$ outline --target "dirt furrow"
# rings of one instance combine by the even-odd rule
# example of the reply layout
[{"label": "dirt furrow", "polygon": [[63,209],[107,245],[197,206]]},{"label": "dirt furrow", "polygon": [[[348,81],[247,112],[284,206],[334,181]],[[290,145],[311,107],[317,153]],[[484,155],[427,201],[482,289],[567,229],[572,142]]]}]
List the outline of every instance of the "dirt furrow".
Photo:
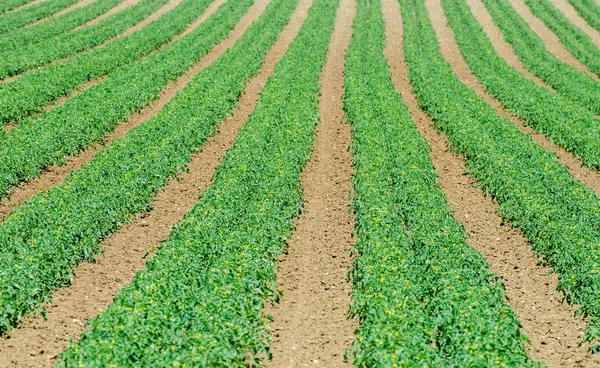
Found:
[{"label": "dirt furrow", "polygon": [[509,1],[519,14],[529,25],[534,32],[541,38],[548,50],[552,53],[560,60],[572,66],[578,70],[583,71],[597,80],[600,80],[598,76],[588,70],[587,67],[574,57],[561,43],[557,35],[544,24],[544,22],[535,16],[523,0],[509,0]]},{"label": "dirt furrow", "polygon": [[[4,216],[13,210],[21,203],[40,191],[45,190],[63,181],[71,171],[79,169],[84,163],[90,161],[99,150],[116,139],[124,137],[130,129],[141,124],[160,111],[171,98],[190,81],[195,74],[218,58],[225,50],[233,44],[231,40],[217,45],[184,75],[180,77],[175,81],[170,83],[162,90],[159,98],[150,105],[131,115],[127,121],[120,124],[105,138],[103,142],[87,149],[75,157],[67,157],[65,163],[60,166],[52,166],[48,168],[36,178],[28,182],[24,182],[13,190],[9,197],[0,199],[0,217]],[[44,112],[59,105],[90,87],[101,82],[106,77],[104,76],[88,82],[79,87],[68,96],[62,97],[45,107]],[[215,0],[204,12],[201,16],[188,27],[185,32],[191,32],[214,13],[226,0]],[[229,37],[233,40],[237,40],[242,33],[236,28]],[[15,126],[7,125],[7,130],[11,130]],[[183,36],[179,35],[174,40]]]},{"label": "dirt furrow", "polygon": [[571,22],[589,36],[595,44],[596,46],[600,47],[600,32],[595,29],[588,24],[577,12],[573,6],[569,4],[567,0],[550,0],[556,8],[564,14],[569,20]]},{"label": "dirt furrow", "polygon": [[3,14],[11,13],[12,12],[16,12],[29,7],[48,1],[49,0],[34,0],[27,3],[13,9]]},{"label": "dirt furrow", "polygon": [[97,23],[121,11],[138,3],[141,0],[123,0],[123,1],[103,14],[102,14],[95,18],[89,21],[74,28],[72,31],[76,31],[80,29]]},{"label": "dirt furrow", "polygon": [[320,80],[321,85],[319,110],[320,116],[315,145],[311,158],[301,176],[305,201],[303,214],[295,223],[296,228],[285,252],[281,257],[278,265],[277,278],[278,285],[283,294],[280,304],[266,309],[274,318],[271,329],[273,360],[266,366],[277,367],[324,366],[329,367],[351,366],[343,362],[344,351],[351,345],[356,324],[347,318],[351,287],[346,281],[346,276],[352,265],[351,251],[354,243],[352,237],[354,221],[349,211],[352,173],[351,155],[348,151],[351,137],[351,127],[343,122],[342,100],[344,75],[344,58],[352,33],[351,27],[355,12],[353,0],[341,0],[326,62]]},{"label": "dirt furrow", "polygon": [[559,146],[551,143],[544,135],[537,133],[522,120],[511,112],[503,108],[500,102],[488,94],[483,86],[472,72],[463,57],[454,39],[454,34],[447,24],[446,20],[440,0],[425,0],[429,9],[432,22],[439,40],[441,52],[445,59],[449,61],[456,76],[465,84],[476,91],[480,97],[493,106],[498,114],[507,118],[514,124],[519,127],[523,133],[532,135],[532,139],[543,147],[543,148],[556,154],[560,162],[565,165],[571,174],[593,190],[600,196],[600,173],[591,168],[583,167],[581,160]]},{"label": "dirt furrow", "polygon": [[[402,24],[396,0],[383,0],[385,8],[387,42],[386,53],[391,67],[392,79],[406,101],[414,121],[423,136],[430,142],[432,159],[437,172],[440,176],[439,183],[453,209],[456,219],[465,225],[471,236],[466,240],[470,245],[482,253],[490,265],[490,270],[501,276],[507,290],[511,305],[523,325],[523,330],[531,340],[528,351],[534,359],[542,361],[551,367],[566,366],[597,366],[600,362],[600,357],[586,354],[587,346],[577,347],[585,327],[585,322],[573,315],[575,307],[561,303],[562,295],[556,291],[557,283],[557,274],[549,274],[550,268],[538,266],[538,259],[534,256],[521,232],[508,226],[502,225],[502,219],[497,213],[499,205],[474,186],[474,179],[468,175],[463,175],[466,171],[464,160],[451,153],[447,138],[436,131],[431,120],[418,106],[418,102],[412,93],[402,49]],[[435,13],[432,17],[434,22],[445,24]]]},{"label": "dirt furrow", "polygon": [[[301,0],[301,5],[295,11],[290,22],[266,57],[265,62],[258,75],[250,80],[240,100],[240,104],[231,117],[226,119],[215,134],[204,145],[201,152],[193,155],[188,172],[170,182],[151,204],[152,210],[119,230],[103,242],[104,253],[98,256],[96,263],[82,263],[75,269],[76,275],[72,286],[57,290],[53,295],[53,303],[47,304],[48,313],[47,319],[27,317],[19,328],[12,330],[7,338],[0,339],[0,367],[30,367],[51,366],[56,362],[53,356],[61,351],[68,339],[76,340],[83,331],[85,321],[97,314],[99,309],[108,307],[118,289],[130,283],[136,272],[144,267],[148,252],[165,240],[176,222],[182,220],[184,215],[197,201],[198,196],[209,186],[215,169],[220,163],[224,154],[234,141],[237,132],[253,111],[261,89],[296,33],[306,14],[306,3],[310,0]],[[269,0],[258,0],[238,24],[229,37],[211,51],[201,64],[206,66],[220,55],[238,39],[252,22],[264,11]],[[174,94],[178,87],[174,86],[167,93]],[[191,72],[187,80],[192,78]]]},{"label": "dirt furrow", "polygon": [[471,9],[471,11],[482,27],[498,55],[510,65],[517,70],[527,78],[533,80],[539,85],[554,91],[554,89],[549,86],[539,78],[528,71],[523,65],[514,51],[513,46],[506,42],[500,29],[493,21],[491,16],[485,7],[481,0],[466,0]]}]

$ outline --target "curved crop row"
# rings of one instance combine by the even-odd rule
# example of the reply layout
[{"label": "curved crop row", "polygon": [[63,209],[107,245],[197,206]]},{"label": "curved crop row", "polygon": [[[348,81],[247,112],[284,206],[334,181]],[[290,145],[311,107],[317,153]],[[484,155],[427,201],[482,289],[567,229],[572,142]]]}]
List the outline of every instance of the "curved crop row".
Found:
[{"label": "curved crop row", "polygon": [[[189,157],[189,151],[198,147],[189,145],[198,134],[201,143],[212,130],[212,124],[197,127],[190,122],[188,127],[181,126],[179,119],[190,112],[176,108],[162,110],[158,117],[130,132],[125,139],[116,141],[103,151],[88,165],[68,177],[65,183],[34,197],[5,217],[5,221],[0,227],[0,325],[0,334],[16,325],[23,316],[48,299],[52,290],[70,283],[72,266],[84,259],[89,260],[99,251],[98,243],[134,214],[148,209],[148,202],[156,191],[175,173],[182,170]],[[68,121],[57,116],[47,124],[40,122],[34,126],[34,130],[54,123],[54,129],[49,132],[39,131],[41,137],[53,135],[53,144],[65,154],[65,150],[73,150],[72,144],[94,141],[89,135],[102,135],[135,108],[151,102],[168,81],[183,73],[231,30],[251,4],[253,0],[234,0],[225,4],[194,32],[149,60],[108,78],[107,83],[73,104],[82,110]],[[232,95],[224,94],[225,101],[219,100],[210,106],[206,100],[197,105],[221,117],[220,105],[230,101]],[[31,138],[30,156],[35,157],[41,152],[34,147],[36,140],[48,155],[54,148],[43,143],[42,139]],[[221,84],[209,79],[216,86],[210,90],[213,94]],[[243,80],[234,80],[238,87],[243,89]],[[185,156],[174,154],[185,147]],[[11,157],[3,153],[1,157]]]},{"label": "curved crop row", "polygon": [[[228,3],[195,30],[162,50],[111,74],[102,82],[88,89],[61,105],[47,112],[24,120],[17,127],[0,136],[0,196],[8,194],[12,187],[22,181],[37,177],[49,165],[60,164],[66,156],[74,155],[100,140],[116,126],[131,114],[150,104],[159,97],[161,90],[171,81],[182,75],[205,55],[208,51],[228,34],[247,9],[247,1],[234,6],[235,0]],[[200,13],[210,1],[189,0],[188,12]]]},{"label": "curved crop row", "polygon": [[482,255],[467,244],[465,228],[456,221],[440,188],[425,140],[420,136],[401,97],[394,89],[383,52],[385,38],[381,7],[378,0],[358,0],[354,32],[346,59],[344,107],[353,131],[352,157],[356,173],[354,177],[354,208],[356,212],[357,251],[359,255],[351,272],[353,283],[351,314],[357,316],[360,323],[353,346],[354,365],[359,367],[426,366],[534,366],[523,345],[526,339],[520,332],[520,324],[511,308],[504,303],[506,294],[496,275],[491,274]]},{"label": "curved crop row", "polygon": [[563,96],[596,114],[600,114],[600,83],[584,72],[579,71],[559,59],[547,50],[541,38],[531,29],[527,23],[515,10],[507,0],[483,0],[494,21],[500,28],[506,41],[511,44],[515,53],[528,71],[537,76]]},{"label": "curved crop row", "polygon": [[[210,0],[195,1],[191,0],[184,0],[181,4],[140,30],[129,35],[115,40],[107,44],[74,57],[42,68],[30,71],[21,77],[9,83],[0,84],[0,122],[6,124],[28,116],[35,112],[39,111],[48,104],[69,93],[78,86],[88,81],[110,73],[135,61],[159,48],[180,33],[206,9]],[[135,19],[128,20],[136,22],[168,0],[141,0],[135,12]]]},{"label": "curved crop row", "polygon": [[[137,4],[111,17],[91,26],[87,27],[52,38],[42,42],[20,47],[15,50],[8,50],[0,53],[0,79],[19,74],[30,69],[41,66],[53,61],[61,59],[93,47],[119,34],[147,17],[169,0],[142,0]],[[116,41],[116,45],[125,46],[124,41]],[[179,26],[187,23],[172,23]],[[163,35],[168,35],[168,32],[163,31]],[[107,48],[114,49],[112,45]]]},{"label": "curved crop row", "polygon": [[96,0],[86,6],[74,10],[65,14],[56,17],[46,22],[43,22],[33,26],[23,28],[0,36],[0,51],[12,50],[18,48],[50,38],[68,31],[105,13],[123,0]]},{"label": "curved crop row", "polygon": [[[335,20],[337,1],[316,0],[309,11],[308,17],[299,33],[267,82],[254,112],[243,127],[214,175],[214,182],[147,263],[147,268],[137,274],[133,282],[118,293],[112,305],[92,321],[91,328],[83,334],[78,344],[63,353],[61,366],[101,366],[109,362],[119,366],[162,366],[181,365],[216,367],[259,366],[261,358],[269,356],[265,314],[262,310],[266,300],[276,300],[275,263],[293,229],[292,219],[300,214],[302,199],[301,172],[310,155],[318,118],[319,79]],[[221,65],[218,81],[245,68],[246,59],[254,60],[254,54],[239,53],[237,57]],[[191,96],[190,107],[197,105],[205,98],[210,100],[211,82],[204,80],[201,93]]]},{"label": "curved crop row", "polygon": [[525,0],[525,1],[535,16],[541,19],[558,37],[563,45],[569,50],[571,54],[590,69],[594,73],[600,76],[600,50],[593,42],[589,36],[569,21],[567,17],[554,7],[549,0]]},{"label": "curved crop row", "polygon": [[48,0],[14,12],[7,13],[0,16],[0,34],[3,34],[21,27],[28,24],[49,16],[74,4],[80,0]]},{"label": "curved crop row", "polygon": [[[590,112],[566,99],[526,78],[499,56],[464,0],[441,0],[450,26],[453,30],[461,52],[471,69],[492,96],[500,101],[503,106],[510,110],[552,141],[558,144],[582,159],[583,164],[600,170],[600,121]],[[597,104],[600,108],[600,99]]]},{"label": "curved crop row", "polygon": [[585,342],[600,337],[600,299],[598,293],[600,282],[600,202],[593,191],[572,177],[564,166],[559,163],[554,155],[544,150],[508,120],[495,114],[495,110],[455,77],[450,66],[440,54],[438,42],[422,0],[400,0],[404,26],[404,48],[409,67],[409,76],[421,107],[432,117],[438,129],[448,136],[452,147],[464,156],[471,175],[478,179],[478,185],[497,199],[504,219],[522,230],[534,249],[552,268],[559,276],[559,287],[564,293],[567,301],[581,306],[577,314],[591,317],[584,338]]},{"label": "curved crop row", "polygon": [[34,0],[4,0],[0,5],[0,14],[3,14],[9,11],[19,7],[33,1]]},{"label": "curved crop row", "polygon": [[593,0],[567,0],[575,9],[580,16],[585,19],[588,24],[600,32],[600,5]]}]

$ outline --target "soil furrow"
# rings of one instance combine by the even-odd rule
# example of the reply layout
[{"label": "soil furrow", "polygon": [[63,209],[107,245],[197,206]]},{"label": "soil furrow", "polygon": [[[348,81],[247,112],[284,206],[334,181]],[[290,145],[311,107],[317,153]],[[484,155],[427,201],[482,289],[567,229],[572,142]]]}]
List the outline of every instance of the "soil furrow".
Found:
[{"label": "soil furrow", "polygon": [[314,150],[301,176],[305,199],[303,215],[294,223],[296,228],[278,265],[277,277],[278,287],[284,293],[279,304],[265,308],[274,318],[271,329],[273,360],[265,365],[274,367],[321,366],[331,367],[350,366],[343,361],[344,352],[351,344],[356,324],[347,318],[350,301],[351,285],[345,281],[352,264],[351,250],[354,244],[352,237],[354,221],[348,210],[351,202],[351,178],[353,171],[349,148],[351,137],[351,127],[343,122],[342,99],[343,91],[345,54],[352,34],[351,26],[355,11],[353,0],[341,0],[327,58],[320,80],[321,85],[319,113],[320,117]]},{"label": "soil furrow", "polygon": [[[382,0],[385,5],[386,31],[387,37],[386,54],[391,67],[392,79],[406,101],[413,119],[421,133],[428,141],[431,147],[431,156],[437,172],[440,176],[439,183],[453,209],[456,219],[465,225],[470,234],[467,242],[483,254],[490,265],[490,271],[501,276],[506,288],[510,304],[522,323],[524,333],[528,335],[532,344],[527,346],[529,354],[536,360],[542,361],[550,367],[565,366],[597,366],[600,362],[600,356],[586,354],[587,346],[577,347],[585,327],[585,321],[572,315],[576,307],[561,303],[562,295],[557,292],[557,274],[550,274],[550,268],[538,266],[538,261],[520,231],[502,224],[502,219],[497,213],[499,205],[474,186],[475,182],[471,176],[465,175],[466,169],[464,159],[451,153],[447,138],[436,131],[431,120],[426,113],[419,109],[416,97],[412,94],[402,48],[402,25],[397,2],[393,0]],[[434,22],[439,21],[439,15],[434,17]]]},{"label": "soil furrow", "polygon": [[554,91],[554,89],[549,86],[539,78],[528,71],[523,65],[514,51],[513,46],[506,42],[500,29],[493,21],[491,16],[485,7],[481,0],[466,0],[471,9],[471,11],[482,27],[498,55],[510,65],[517,70],[527,78],[535,81],[538,85],[543,86],[550,90]]},{"label": "soil furrow", "polygon": [[18,7],[4,13],[5,14],[13,12],[16,12],[29,7],[48,1],[49,0],[35,0],[31,1]]},{"label": "soil furrow", "polygon": [[550,142],[544,135],[534,132],[533,128],[527,126],[526,122],[519,118],[513,113],[503,108],[500,102],[487,93],[486,89],[478,80],[471,70],[460,52],[459,48],[454,39],[454,34],[447,24],[446,20],[440,0],[426,0],[432,22],[438,38],[441,52],[444,57],[451,65],[455,75],[465,84],[477,92],[480,97],[488,103],[493,106],[498,114],[507,118],[514,124],[518,126],[523,133],[532,135],[532,139],[543,147],[543,148],[556,154],[560,162],[565,165],[571,174],[593,190],[600,196],[600,173],[591,168],[583,167],[581,160],[563,148]]},{"label": "soil furrow", "polygon": [[557,35],[544,24],[544,22],[535,16],[523,0],[509,0],[509,1],[523,19],[528,23],[531,28],[542,40],[548,50],[552,53],[560,60],[570,65],[578,70],[586,72],[596,80],[600,80],[598,76],[588,70],[587,67],[573,56],[560,41]]},{"label": "soil furrow", "polygon": [[[153,13],[148,17],[116,36],[108,39],[105,41],[97,45],[60,59],[58,59],[44,65],[30,69],[22,73],[5,78],[0,81],[0,83],[9,83],[21,77],[32,70],[34,70],[65,61],[81,54],[101,47],[115,40],[129,35],[136,31],[140,30],[147,25],[161,17],[162,15],[178,6],[183,0],[169,0],[168,2]],[[216,0],[214,1],[222,4],[222,1]],[[163,49],[165,45],[163,45],[163,46],[157,50]],[[213,4],[211,4],[210,10]]]},{"label": "soil furrow", "polygon": [[82,28],[93,25],[125,9],[134,5],[141,0],[124,0],[103,14],[93,19],[74,28],[71,32],[76,31]]},{"label": "soil furrow", "polygon": [[596,46],[600,47],[600,32],[595,29],[588,24],[577,12],[573,6],[569,4],[567,0],[550,0],[552,4],[574,24],[590,37]]},{"label": "soil furrow", "polygon": [[[199,195],[209,187],[215,169],[220,163],[224,154],[234,141],[237,132],[253,111],[261,90],[279,59],[285,52],[299,26],[306,7],[299,7],[294,13],[289,24],[284,30],[281,37],[269,52],[258,75],[249,82],[233,115],[225,120],[215,135],[208,139],[200,152],[193,155],[188,171],[170,182],[151,204],[153,210],[130,222],[129,226],[121,228],[103,242],[104,253],[97,257],[97,263],[81,263],[75,270],[76,276],[71,286],[56,291],[53,295],[53,302],[46,305],[48,312],[46,321],[40,317],[26,317],[19,328],[12,330],[6,338],[0,339],[0,367],[30,367],[51,366],[57,361],[52,357],[61,351],[68,339],[76,340],[83,331],[85,322],[97,314],[100,309],[108,306],[119,289],[131,282],[136,272],[144,267],[148,253],[167,238],[174,224],[181,220],[196,202]],[[172,96],[188,82],[200,70],[215,60],[237,41],[250,25],[265,9],[270,0],[257,0],[226,39],[213,49],[189,74],[169,87],[155,105],[161,104],[157,110],[147,111],[135,114],[143,122],[159,110],[168,100],[165,96]]]},{"label": "soil furrow", "polygon": [[[24,182],[13,190],[9,197],[0,199],[0,217],[4,216],[13,210],[21,203],[42,190],[46,190],[63,181],[71,171],[79,169],[85,163],[92,159],[97,152],[114,140],[124,137],[130,129],[141,124],[160,111],[171,98],[190,81],[195,74],[218,58],[227,49],[222,47],[224,43],[217,45],[183,76],[179,77],[176,81],[168,83],[161,93],[158,99],[138,112],[131,115],[128,121],[120,123],[101,143],[87,149],[76,156],[67,157],[64,164],[60,166],[51,166],[36,178],[28,182]],[[86,83],[79,87],[68,96],[62,97],[45,107],[43,111],[48,111],[103,80],[105,75]],[[226,0],[215,0],[204,12],[201,16],[188,27],[185,32],[191,32],[214,13]],[[231,32],[230,38],[237,39],[234,35],[241,35],[237,29]],[[7,130],[13,129],[13,125],[6,125]],[[183,34],[177,36],[171,42],[183,36]],[[227,47],[234,45],[230,41]],[[165,48],[164,44],[160,49]]]}]

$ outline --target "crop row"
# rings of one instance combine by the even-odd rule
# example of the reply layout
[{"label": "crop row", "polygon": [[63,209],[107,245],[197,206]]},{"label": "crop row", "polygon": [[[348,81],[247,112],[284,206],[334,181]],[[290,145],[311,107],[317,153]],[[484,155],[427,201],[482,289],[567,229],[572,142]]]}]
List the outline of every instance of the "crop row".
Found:
[{"label": "crop row", "polygon": [[[111,17],[89,27],[84,28],[38,43],[12,50],[0,52],[0,79],[19,74],[25,71],[94,47],[119,34],[147,17],[169,0],[141,0],[140,2]],[[92,51],[83,59],[92,57],[101,58],[109,51],[113,51],[118,46],[124,47],[126,45],[130,48],[132,53],[129,59],[149,50],[151,46],[157,47],[159,40],[168,40],[167,37],[179,32],[188,23],[183,22],[169,24],[173,30],[169,31],[163,26],[162,33],[163,37],[153,42],[144,42],[143,37],[147,38],[150,31],[155,25],[148,30],[142,31],[135,37],[128,37],[113,42],[98,52]],[[143,50],[135,50],[135,45],[128,45],[132,40],[139,45],[143,45]],[[164,20],[160,23],[168,24]],[[194,13],[186,18],[191,18]]]},{"label": "crop row", "polygon": [[0,5],[0,14],[3,14],[11,10],[26,4],[34,0],[4,0]]},{"label": "crop row", "polygon": [[351,272],[353,283],[351,314],[358,317],[359,323],[353,348],[354,365],[360,367],[424,366],[533,366],[522,345],[527,340],[519,331],[520,325],[513,311],[503,302],[507,295],[497,276],[490,273],[484,257],[465,242],[466,230],[454,218],[444,195],[436,181],[437,177],[424,139],[420,136],[400,95],[394,89],[383,52],[385,38],[381,7],[378,0],[359,0],[352,39],[346,59],[344,107],[353,131],[352,157],[356,172],[354,178],[354,208],[356,212],[358,238],[355,250],[359,255]]},{"label": "crop row", "polygon": [[49,0],[33,5],[23,9],[1,15],[0,16],[0,35],[21,27],[28,24],[49,16],[74,4],[80,0]]},{"label": "crop row", "polygon": [[0,36],[0,51],[13,50],[17,48],[21,48],[66,32],[105,13],[118,4],[122,0],[97,0],[88,5],[74,10],[35,25],[17,30]]},{"label": "crop row", "polygon": [[580,305],[579,314],[591,317],[583,340],[590,341],[599,336],[600,299],[598,293],[600,282],[600,202],[593,191],[572,177],[564,166],[559,163],[554,155],[544,150],[508,120],[495,114],[495,110],[455,77],[450,66],[440,54],[437,40],[422,0],[401,0],[404,26],[404,48],[409,67],[409,76],[420,105],[434,120],[438,129],[449,137],[451,146],[465,157],[471,175],[478,179],[478,185],[498,201],[502,215],[506,221],[521,229],[538,255],[559,275],[559,288],[564,292],[567,302]]},{"label": "crop row", "polygon": [[586,20],[587,23],[600,32],[600,4],[598,4],[593,0],[567,0],[576,10],[579,15]]},{"label": "crop row", "polygon": [[471,11],[465,0],[441,0],[450,26],[453,30],[461,52],[470,68],[492,96],[498,99],[504,107],[512,111],[534,128],[582,159],[584,165],[600,169],[600,123],[591,112],[574,104],[570,101],[525,77],[499,56]]},{"label": "crop row", "polygon": [[[96,156],[93,162],[68,177],[65,183],[34,197],[5,217],[0,229],[0,334],[16,324],[23,316],[48,299],[52,290],[70,283],[72,266],[83,260],[89,260],[100,250],[98,243],[134,214],[148,209],[148,201],[173,173],[180,171],[188,158],[175,155],[178,149],[184,148],[195,135],[180,124],[179,117],[187,112],[169,108],[163,111],[160,117],[129,133],[126,139],[116,141]],[[75,100],[70,105],[82,109],[76,114],[38,122],[31,127],[40,134],[23,143],[34,160],[42,155],[52,155],[55,149],[63,155],[74,149],[72,144],[81,144],[95,140],[127,116],[132,110],[152,101],[168,81],[182,74],[231,30],[251,4],[252,0],[235,0],[225,4],[195,31],[150,59],[112,76],[104,86],[96,89],[84,98]],[[210,105],[204,100],[198,107],[208,106],[215,113],[220,112],[219,105]],[[212,128],[199,126],[196,135],[209,134]],[[42,141],[50,135],[52,143]],[[171,142],[170,134],[180,140]],[[243,81],[238,81],[239,88],[243,88]],[[14,149],[25,147],[14,144]],[[216,87],[220,84],[211,78]],[[159,135],[165,139],[154,140]],[[12,156],[2,153],[3,158]]]},{"label": "crop row", "polygon": [[511,44],[516,54],[527,70],[537,76],[563,96],[596,114],[600,114],[600,83],[596,81],[586,73],[578,70],[560,60],[547,50],[541,38],[531,29],[527,23],[515,10],[507,0],[483,0],[494,21],[500,28],[506,41]]},{"label": "crop row", "polygon": [[600,76],[600,50],[593,42],[589,36],[569,21],[567,17],[554,7],[549,0],[525,0],[534,15],[539,18],[557,35],[561,42],[570,52],[575,58],[588,67],[590,71]]},{"label": "crop row", "polygon": [[[275,278],[275,263],[293,229],[292,219],[300,214],[302,199],[301,172],[310,155],[318,119],[318,105],[319,81],[335,19],[337,1],[315,0],[309,12],[308,17],[286,54],[279,62],[263,90],[255,110],[239,133],[234,144],[228,151],[213,177],[214,182],[147,263],[147,268],[137,274],[133,282],[117,294],[112,305],[91,322],[91,328],[82,335],[79,343],[62,354],[63,366],[100,366],[108,362],[121,366],[224,366],[260,365],[260,359],[269,356],[269,339],[265,326],[267,319],[263,311],[265,302],[278,300]],[[199,84],[190,89],[192,101],[184,109],[197,107],[203,100],[213,100],[212,90],[221,100],[220,91],[233,92],[225,86],[213,90],[212,81],[230,80],[229,75],[240,75],[250,62],[254,73],[267,48],[257,52],[249,41],[241,48],[223,58],[213,77],[198,79]],[[262,38],[261,32],[269,33],[274,30],[256,28],[250,37]],[[192,120],[200,120],[207,112],[198,112]],[[283,0],[287,7],[295,1]],[[174,131],[164,135],[171,138]]]},{"label": "crop row", "polygon": [[[194,1],[190,0],[184,0],[181,4],[140,30],[129,35],[112,41],[103,46],[75,56],[69,59],[34,70],[9,83],[0,84],[0,122],[5,123],[14,122],[31,114],[38,111],[61,96],[69,94],[72,90],[84,83],[117,70],[152,52],[171,40],[176,35],[180,33],[206,9],[210,0]],[[127,22],[137,22],[168,0],[141,0],[134,12]]]}]

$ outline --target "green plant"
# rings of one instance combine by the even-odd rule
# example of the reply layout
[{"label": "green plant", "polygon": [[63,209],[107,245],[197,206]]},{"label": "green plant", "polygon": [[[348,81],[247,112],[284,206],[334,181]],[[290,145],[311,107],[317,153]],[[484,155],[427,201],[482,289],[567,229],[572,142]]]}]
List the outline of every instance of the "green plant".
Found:
[{"label": "green plant", "polygon": [[357,317],[360,323],[351,351],[356,367],[442,366],[535,366],[523,347],[526,337],[519,332],[520,324],[511,308],[505,304],[506,294],[498,276],[490,273],[483,256],[465,243],[466,231],[454,218],[444,195],[436,181],[437,177],[424,139],[420,136],[400,95],[395,91],[383,52],[385,38],[381,6],[378,0],[359,0],[353,35],[346,59],[344,107],[353,130],[352,158],[356,172],[353,179],[357,242],[355,250],[358,254],[351,273],[353,284],[351,314]]}]

